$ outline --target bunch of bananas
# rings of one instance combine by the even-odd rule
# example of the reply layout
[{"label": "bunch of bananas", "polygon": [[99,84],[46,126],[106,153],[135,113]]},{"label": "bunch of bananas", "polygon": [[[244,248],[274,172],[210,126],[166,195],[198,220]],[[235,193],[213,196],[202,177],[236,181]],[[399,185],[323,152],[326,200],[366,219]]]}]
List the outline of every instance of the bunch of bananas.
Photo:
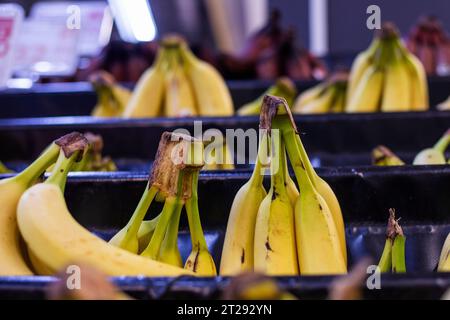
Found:
[{"label": "bunch of bananas", "polygon": [[[446,161],[445,152],[448,147],[450,143],[450,128],[435,144],[433,147],[424,149],[418,153],[415,157],[413,161],[413,165],[444,165],[450,163],[450,159]],[[385,146],[378,146],[372,150],[372,164],[378,166],[400,166],[405,164],[398,156]]]},{"label": "bunch of bananas", "polygon": [[[95,236],[77,222],[68,210],[64,197],[64,191],[68,173],[76,161],[81,160],[88,145],[87,139],[81,133],[72,133],[57,140],[48,147],[40,157],[22,172],[14,177],[0,181],[0,201],[2,205],[0,209],[0,251],[2,255],[2,260],[0,264],[0,275],[13,275],[52,274],[71,263],[77,262],[89,265],[108,275],[122,276],[127,275],[168,276],[193,275],[191,271],[165,263],[133,254],[125,250],[116,247]],[[54,163],[54,168],[48,179],[42,183],[35,184],[37,180],[48,167]],[[21,235],[27,248],[24,252],[19,240]]]},{"label": "bunch of bananas", "polygon": [[89,79],[97,95],[97,103],[92,112],[92,116],[97,117],[120,117],[123,113],[131,97],[131,91],[117,83],[112,75],[104,71],[100,71],[91,75]]},{"label": "bunch of bananas", "polygon": [[304,114],[312,114],[333,112],[334,113],[343,112],[346,104],[346,96],[348,76],[347,72],[337,72],[326,81],[315,86],[305,91],[297,97],[292,110],[293,113]]},{"label": "bunch of bananas", "polygon": [[358,55],[354,62],[350,73],[347,94],[346,112],[356,113],[381,111],[385,112],[418,111],[427,110],[429,106],[426,74],[423,65],[414,55],[410,53],[400,40],[398,31],[392,23],[386,23],[375,37],[368,49]]},{"label": "bunch of bananas", "polygon": [[[244,271],[256,271],[271,275],[294,275],[341,274],[347,272],[347,259],[344,222],[338,200],[329,185],[316,174],[306,153],[295,125],[288,105],[284,99],[268,95],[263,99],[260,121],[260,127],[263,133],[254,170],[250,180],[239,190],[234,199],[229,217],[221,259],[220,271],[221,275],[234,275]],[[264,189],[263,180],[265,167],[269,167],[271,184],[268,192]],[[295,183],[290,177],[288,170],[286,152],[293,168],[301,193]]]},{"label": "bunch of bananas", "polygon": [[[179,224],[182,211],[185,206],[188,219],[192,244],[192,251],[184,265],[184,268],[203,276],[216,276],[215,264],[207,246],[200,220],[197,189],[199,172],[203,165],[203,143],[188,136],[165,132],[161,139],[157,153],[157,157],[153,165],[149,181],[138,205],[127,225],[110,240],[111,244],[135,254],[178,267],[183,267],[183,263],[178,246],[178,236]],[[148,209],[155,198],[164,201],[162,212],[152,220],[143,221]]]},{"label": "bunch of bananas", "polygon": [[253,101],[246,104],[241,107],[237,110],[237,114],[242,116],[249,115],[259,115],[261,110],[261,105],[265,95],[272,95],[281,97],[285,98],[289,105],[292,105],[294,99],[297,93],[295,85],[288,77],[282,77],[276,80],[275,84],[270,87],[259,97]]},{"label": "bunch of bananas", "polygon": [[230,93],[222,77],[214,67],[207,63],[198,59],[190,50],[184,40],[177,36],[170,36],[163,39],[154,65],[144,73],[138,82],[131,98],[123,114],[124,118],[149,117],[156,117],[160,116],[173,117],[196,116],[230,116],[234,113],[234,109]]},{"label": "bunch of bananas", "polygon": [[405,273],[406,271],[406,267],[405,246],[406,238],[401,227],[398,222],[395,218],[395,212],[393,208],[389,210],[390,215],[388,221],[385,244],[378,266],[380,268],[380,272]]}]

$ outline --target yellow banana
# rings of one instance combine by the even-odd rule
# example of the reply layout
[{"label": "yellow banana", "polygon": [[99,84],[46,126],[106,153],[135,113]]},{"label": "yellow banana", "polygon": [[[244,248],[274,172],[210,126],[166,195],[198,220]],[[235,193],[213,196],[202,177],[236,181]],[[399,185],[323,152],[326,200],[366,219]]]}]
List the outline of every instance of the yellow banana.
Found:
[{"label": "yellow banana", "polygon": [[188,218],[190,232],[191,236],[192,250],[185,264],[185,268],[192,271],[201,276],[216,276],[217,274],[216,267],[213,258],[209,252],[201,224],[198,206],[198,196],[197,192],[198,186],[198,180],[199,172],[195,171],[192,175],[192,194],[190,198],[186,200],[186,211]]},{"label": "yellow banana", "polygon": [[423,150],[417,154],[413,162],[414,165],[442,165],[446,164],[445,152],[448,147],[450,143],[450,128],[439,140],[432,148],[428,148]]},{"label": "yellow banana", "polygon": [[335,86],[329,86],[321,96],[315,100],[310,101],[309,103],[305,105],[298,111],[295,110],[293,111],[302,114],[306,114],[325,113],[329,112],[336,97],[337,92]]},{"label": "yellow banana", "polygon": [[446,271],[450,272],[450,265],[448,262],[450,258],[450,234],[449,234],[446,239],[442,249],[439,261],[438,267],[438,271]]},{"label": "yellow banana", "polygon": [[137,83],[130,100],[123,114],[124,118],[135,118],[156,117],[161,115],[165,88],[164,85],[165,49],[161,48],[158,53],[156,60],[152,67],[145,71]]},{"label": "yellow banana", "polygon": [[[61,153],[54,171],[48,180],[44,183],[38,184],[26,191],[19,201],[17,214],[20,231],[26,243],[30,250],[48,270],[54,272],[75,261],[79,261],[90,265],[111,276],[137,275],[158,276],[176,276],[190,273],[186,270],[148,259],[143,258],[111,245],[92,234],[78,223],[69,212],[64,198],[63,191],[68,172],[78,154],[78,150],[72,148],[67,159],[64,152]],[[80,141],[76,148],[83,147]]]},{"label": "yellow banana", "polygon": [[181,44],[181,53],[184,60],[186,71],[193,87],[199,114],[203,116],[231,116],[234,112],[233,102],[228,88],[223,78],[215,68],[209,64],[200,60],[194,56],[185,43]]},{"label": "yellow banana", "polygon": [[165,89],[164,114],[168,117],[180,117],[193,116],[197,115],[197,110],[196,110],[194,94],[188,79],[181,65],[180,58],[181,58],[176,49],[167,49],[171,51],[168,54],[168,64],[165,76]]},{"label": "yellow banana", "polygon": [[285,151],[284,146],[281,141],[281,135],[272,138],[271,159],[271,187],[267,195],[262,202],[259,208],[256,220],[254,242],[254,267],[255,271],[264,273],[270,275],[295,275],[299,274],[295,235],[294,218],[294,211],[289,197],[287,193],[284,178],[282,155]]},{"label": "yellow banana", "polygon": [[375,66],[371,66],[367,68],[363,74],[361,79],[356,86],[354,94],[348,97],[347,101],[346,112],[352,113],[373,112],[379,110],[380,102],[383,90],[383,86],[384,76],[382,69]]},{"label": "yellow banana", "polygon": [[299,113],[302,109],[303,107],[307,105],[314,100],[318,99],[324,92],[327,87],[328,86],[326,82],[323,82],[319,84],[309,89],[308,89],[299,95],[295,101],[292,109],[293,113]]},{"label": "yellow banana", "polygon": [[0,180],[0,251],[2,257],[0,263],[0,276],[32,275],[33,273],[28,266],[23,256],[20,244],[20,236],[17,221],[16,211],[19,200],[22,195],[39,177],[44,172],[47,167],[55,161],[59,153],[60,147],[54,142],[41,156],[22,172],[14,177],[6,179]]},{"label": "yellow banana", "polygon": [[294,84],[290,79],[286,77],[278,78],[273,86],[272,86],[264,93],[255,100],[244,105],[237,110],[237,115],[258,115],[260,112],[262,103],[264,96],[268,94],[273,95],[280,96],[284,98],[288,101],[289,105],[292,105],[294,99],[297,91]]},{"label": "yellow banana", "polygon": [[139,246],[138,247],[138,253],[140,254],[148,245],[156,227],[159,217],[159,216],[151,220],[143,221],[140,226],[139,229],[138,234],[137,234]]},{"label": "yellow banana", "polygon": [[387,65],[385,79],[382,98],[381,111],[386,112],[390,112],[407,111],[411,110],[411,104],[412,92],[410,76],[404,59],[398,58]]},{"label": "yellow banana", "polygon": [[254,267],[254,234],[257,214],[261,203],[267,194],[263,184],[262,162],[267,152],[268,135],[264,135],[261,140],[257,157],[252,175],[249,181],[244,184],[237,193],[233,201],[228,220],[222,253],[220,267],[220,274],[224,276],[231,275],[235,275],[245,271],[253,271]]},{"label": "yellow banana", "polygon": [[374,57],[380,46],[380,40],[376,37],[372,42],[369,48],[365,51],[359,54],[358,55],[352,65],[349,77],[347,92],[347,97],[353,97],[359,84],[367,70],[373,63]]},{"label": "yellow banana", "polygon": [[289,173],[288,164],[286,155],[286,151],[284,150],[285,151],[281,154],[282,160],[281,158],[281,163],[284,163],[283,171],[284,177],[284,179],[286,187],[287,194],[290,200],[291,204],[294,209],[295,205],[295,204],[299,196],[299,191],[294,181],[291,177]]},{"label": "yellow banana", "polygon": [[118,117],[122,115],[131,97],[131,91],[126,88],[121,86],[116,83],[112,75],[106,72],[102,71],[92,75],[90,80],[97,94],[98,102],[97,104],[92,112],[92,116],[97,117]]},{"label": "yellow banana", "polygon": [[[265,108],[270,109],[265,111],[273,118],[273,126],[281,131],[300,189],[300,195],[296,205],[296,226],[301,227],[299,221],[303,220],[312,223],[309,219],[317,213],[317,234],[311,236],[311,240],[315,237],[319,240],[317,246],[322,246],[324,250],[328,254],[316,253],[322,249],[317,248],[313,251],[314,243],[311,247],[310,258],[306,255],[304,262],[308,267],[309,272],[314,273],[315,267],[317,267],[320,273],[340,273],[346,271],[346,263],[347,257],[346,252],[345,229],[339,203],[333,191],[327,183],[316,174],[310,162],[299,136],[295,125],[292,121],[289,109],[284,100],[276,97],[269,96],[265,98]],[[297,249],[299,253],[302,251],[298,246],[301,245],[308,247],[310,245],[302,244],[297,238]],[[320,260],[324,260],[322,266],[316,266],[313,265]],[[310,230],[303,226],[306,239]],[[308,192],[304,193],[302,185],[304,185]],[[305,206],[306,211],[302,210],[301,205]],[[303,273],[302,265],[300,265],[300,272]],[[296,228],[296,231],[297,235],[300,229]],[[278,108],[275,110],[269,110],[273,108]],[[301,202],[303,193],[303,204]],[[280,106],[284,108],[278,110]],[[301,216],[302,212],[306,216]],[[313,205],[315,202],[317,206]],[[276,114],[280,111],[279,115]]]},{"label": "yellow banana", "polygon": [[10,171],[0,160],[0,174],[12,173],[11,169]]},{"label": "yellow banana", "polygon": [[378,166],[401,166],[405,164],[402,160],[389,149],[383,145],[379,145],[381,146],[378,146],[372,150],[372,164]]}]

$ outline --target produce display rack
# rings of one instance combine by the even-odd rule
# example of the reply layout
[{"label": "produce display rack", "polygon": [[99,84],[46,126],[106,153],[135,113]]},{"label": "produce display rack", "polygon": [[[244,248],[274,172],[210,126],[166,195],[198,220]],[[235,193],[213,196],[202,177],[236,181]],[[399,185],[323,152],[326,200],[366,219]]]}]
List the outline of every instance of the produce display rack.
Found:
[{"label": "produce display rack", "polygon": [[[380,290],[364,289],[364,296],[369,299],[439,299],[450,285],[450,274],[435,272],[440,250],[446,236],[450,231],[450,199],[447,194],[450,187],[450,170],[449,166],[417,167],[406,166],[393,168],[359,167],[355,168],[320,168],[318,172],[331,186],[340,200],[347,229],[347,244],[350,265],[364,256],[372,257],[375,265],[384,246],[386,222],[389,208],[395,208],[402,222],[406,238],[406,261],[408,272],[402,275],[382,275]],[[146,185],[147,175],[134,173],[70,173],[66,193],[67,205],[77,221],[99,236],[107,239],[126,223]],[[250,178],[250,173],[202,173],[199,182],[199,205],[208,246],[216,262],[219,263],[228,213],[235,193]],[[118,286],[137,298],[166,299],[181,298],[202,299],[219,297],[229,280],[221,277],[211,278],[194,278],[190,277],[172,278],[119,277],[114,279]],[[0,297],[5,298],[44,298],[46,286],[55,279],[51,277],[0,277]],[[276,278],[280,285],[301,299],[325,298],[333,277],[302,276]],[[186,218],[182,218],[179,245],[182,256],[186,258],[191,250]],[[160,208],[152,206],[149,214],[155,217]]]},{"label": "produce display rack", "polygon": [[[53,140],[72,131],[84,132],[89,131],[102,136],[104,140],[104,154],[112,157],[116,161],[120,171],[133,171],[146,172],[155,155],[159,140],[163,132],[184,128],[194,135],[194,121],[202,121],[202,131],[213,128],[225,133],[227,129],[257,130],[259,121],[257,116],[241,117],[176,119],[161,118],[147,119],[97,119],[89,117],[26,118],[22,119],[0,119],[0,143],[2,147],[1,160],[14,169],[19,170],[37,156]],[[411,163],[414,157],[420,150],[432,146],[450,126],[450,112],[424,112],[361,114],[333,114],[294,116],[306,148],[315,166],[322,167],[369,165],[371,161],[370,153],[373,148],[381,144],[388,146],[406,162]]]},{"label": "produce display rack", "polygon": [[[0,119],[7,118],[53,117],[62,116],[85,116],[90,114],[96,102],[96,95],[91,85],[85,82],[72,83],[38,84],[29,89],[11,89],[0,91]],[[227,84],[229,88],[236,108],[244,104],[253,100],[265,91],[271,84],[271,82],[258,80],[243,80],[241,81],[229,81]],[[435,106],[447,99],[450,94],[450,77],[429,77],[430,105]],[[317,81],[307,81],[303,82],[295,82],[299,93],[319,83]]]}]

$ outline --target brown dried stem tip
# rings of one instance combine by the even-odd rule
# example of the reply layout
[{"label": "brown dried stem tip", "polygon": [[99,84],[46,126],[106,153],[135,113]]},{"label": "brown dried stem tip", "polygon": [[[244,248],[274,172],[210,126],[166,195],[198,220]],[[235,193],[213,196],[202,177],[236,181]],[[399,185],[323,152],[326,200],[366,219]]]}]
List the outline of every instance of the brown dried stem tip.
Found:
[{"label": "brown dried stem tip", "polygon": [[93,73],[89,78],[89,82],[95,87],[99,88],[100,87],[108,87],[114,85],[116,82],[113,76],[109,73],[105,71],[100,71]]},{"label": "brown dried stem tip", "polygon": [[177,34],[168,34],[162,39],[161,44],[164,48],[177,48],[187,43],[185,39],[181,35]]},{"label": "brown dried stem tip", "polygon": [[81,160],[84,153],[84,150],[88,147],[89,143],[85,136],[78,132],[74,132],[57,139],[55,142],[56,145],[60,146],[63,151],[66,158],[70,158],[74,153],[80,151],[79,155],[79,159],[77,161]]},{"label": "brown dried stem tip", "polygon": [[387,230],[386,233],[386,237],[392,240],[392,241],[398,236],[404,236],[403,231],[401,227],[398,222],[400,219],[395,220],[395,209],[391,208],[389,210],[390,217],[389,215]]},{"label": "brown dried stem tip", "polygon": [[400,33],[398,29],[394,23],[390,22],[384,22],[381,29],[377,31],[376,36],[383,40],[386,40],[398,38],[400,35]]},{"label": "brown dried stem tip", "polygon": [[85,138],[88,140],[90,148],[94,153],[101,153],[103,149],[104,145],[103,139],[101,135],[97,135],[90,132],[85,132],[87,133],[84,133]]},{"label": "brown dried stem tip", "polygon": [[272,124],[273,120],[277,114],[287,114],[296,133],[297,130],[293,116],[289,106],[287,102],[284,98],[276,96],[270,95],[265,95],[262,102],[259,127],[260,129],[270,131],[272,128]]},{"label": "brown dried stem tip", "polygon": [[[167,132],[164,132],[161,138],[156,156],[149,179],[149,185],[157,187],[161,192],[167,196],[175,196],[177,193],[178,180],[182,171],[187,172],[200,171],[204,164],[203,159],[203,145],[202,141],[187,135]],[[183,180],[183,198],[189,198],[191,194],[191,184],[192,174],[186,174]]]}]

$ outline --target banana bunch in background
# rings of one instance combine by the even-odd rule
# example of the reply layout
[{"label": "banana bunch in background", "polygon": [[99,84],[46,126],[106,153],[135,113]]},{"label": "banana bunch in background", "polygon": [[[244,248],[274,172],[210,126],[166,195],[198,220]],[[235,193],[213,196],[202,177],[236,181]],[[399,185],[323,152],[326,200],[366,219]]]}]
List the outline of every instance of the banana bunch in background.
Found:
[{"label": "banana bunch in background", "polygon": [[218,116],[230,116],[234,114],[234,109],[230,93],[223,78],[213,66],[197,58],[188,47],[185,41],[177,36],[170,36],[163,39],[154,64],[142,75],[137,84],[123,114],[124,118],[157,117]]},{"label": "banana bunch in background", "polygon": [[406,267],[405,246],[406,238],[401,227],[398,222],[395,218],[395,212],[393,208],[389,210],[390,215],[388,221],[386,233],[386,239],[383,251],[378,265],[380,272],[405,273],[406,271]]},{"label": "banana bunch in background", "polygon": [[104,71],[100,71],[91,75],[89,80],[91,83],[97,95],[97,103],[92,112],[92,116],[97,117],[121,117],[131,97],[131,91],[128,89],[116,83],[114,77],[110,74]]},{"label": "banana bunch in background", "polygon": [[346,96],[348,76],[347,72],[337,72],[326,81],[315,86],[305,91],[298,96],[294,103],[292,112],[298,114],[315,114],[332,112],[335,113],[343,112],[346,104]]},{"label": "banana bunch in background", "polygon": [[354,113],[373,112],[379,111],[386,112],[417,111],[427,110],[429,106],[428,90],[426,74],[422,63],[404,46],[399,37],[399,33],[394,25],[390,23],[386,23],[375,37],[368,49],[357,56],[351,68],[347,92],[346,112]]},{"label": "banana bunch in background", "polygon": [[[413,161],[413,165],[444,165],[449,163],[445,155],[446,150],[450,144],[450,129],[448,129],[442,137],[437,141],[433,147],[424,149],[418,153],[415,157]],[[378,166],[400,166],[405,164],[400,158],[389,149],[384,146],[378,146],[372,150],[372,164]]]},{"label": "banana bunch in background", "polygon": [[[111,239],[109,243],[135,254],[181,268],[184,266],[178,246],[178,235],[180,218],[184,207],[186,211],[191,235],[192,251],[184,265],[185,269],[203,276],[216,276],[216,267],[207,245],[201,224],[198,203],[198,192],[197,194],[199,172],[203,165],[203,143],[189,136],[165,132],[162,136],[147,186],[136,209],[126,226]],[[145,216],[154,199],[162,200],[164,204],[162,211],[158,216],[151,220],[144,221]]]},{"label": "banana bunch in background", "polygon": [[294,99],[297,93],[295,85],[288,77],[282,77],[276,80],[275,84],[270,87],[259,97],[255,100],[244,105],[237,110],[237,114],[242,116],[249,115],[259,115],[261,110],[261,106],[264,96],[269,95],[279,96],[285,98],[289,105],[292,105]]},{"label": "banana bunch in background", "polygon": [[[230,211],[221,260],[220,275],[234,275],[244,271],[255,271],[270,275],[294,275],[301,274],[308,275],[341,274],[347,272],[347,258],[345,234],[345,228],[339,203],[334,193],[328,184],[316,174],[307,155],[293,122],[289,106],[283,98],[268,95],[263,98],[260,120],[260,127],[262,134],[254,170],[250,179],[236,194]],[[300,191],[289,175],[288,166],[288,158],[293,168]],[[263,178],[267,170],[270,174],[270,188],[267,192],[263,185]]]},{"label": "banana bunch in background", "polygon": [[446,239],[443,246],[440,257],[437,270],[441,272],[450,272],[450,234],[449,234]]}]

